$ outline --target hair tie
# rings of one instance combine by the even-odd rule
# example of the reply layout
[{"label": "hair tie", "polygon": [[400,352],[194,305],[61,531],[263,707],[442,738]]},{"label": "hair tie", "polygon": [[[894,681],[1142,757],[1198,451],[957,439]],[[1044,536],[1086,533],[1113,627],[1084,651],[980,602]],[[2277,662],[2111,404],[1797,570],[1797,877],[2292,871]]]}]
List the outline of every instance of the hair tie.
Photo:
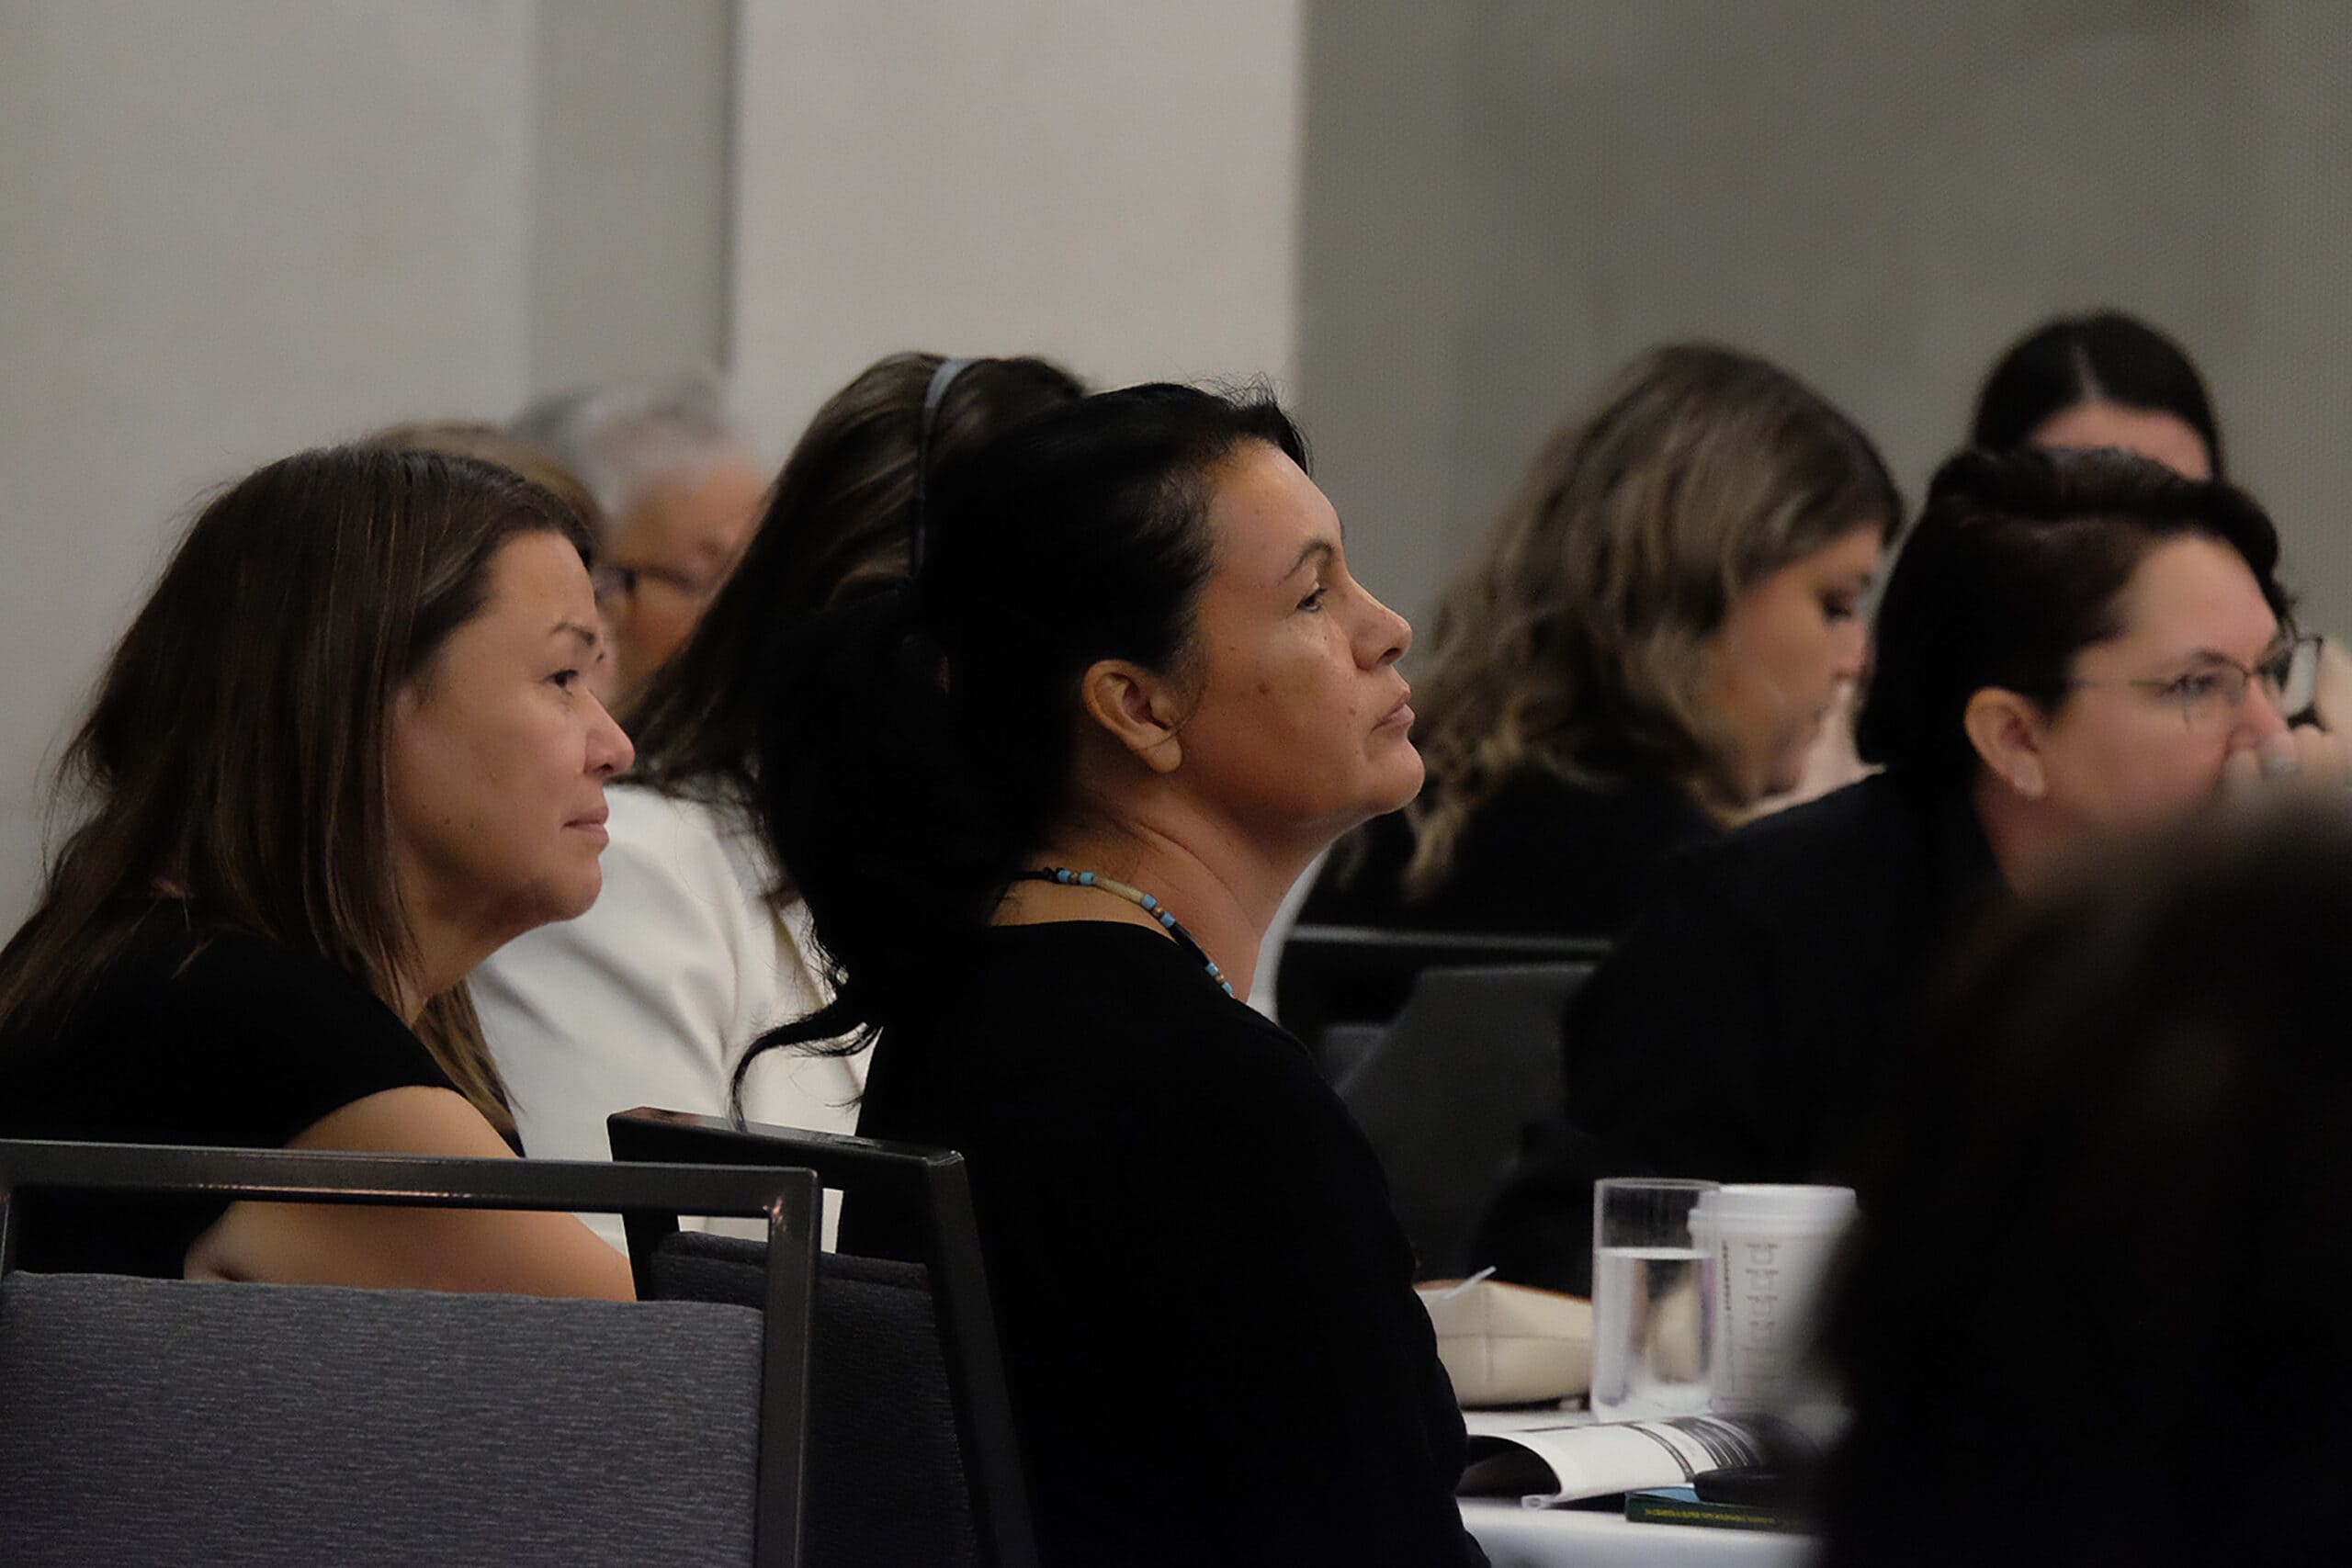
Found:
[{"label": "hair tie", "polygon": [[976,361],[969,358],[946,358],[939,364],[930,380],[921,412],[913,479],[913,502],[910,531],[910,576],[920,575],[928,553],[928,476],[931,443],[938,412],[957,375]]}]

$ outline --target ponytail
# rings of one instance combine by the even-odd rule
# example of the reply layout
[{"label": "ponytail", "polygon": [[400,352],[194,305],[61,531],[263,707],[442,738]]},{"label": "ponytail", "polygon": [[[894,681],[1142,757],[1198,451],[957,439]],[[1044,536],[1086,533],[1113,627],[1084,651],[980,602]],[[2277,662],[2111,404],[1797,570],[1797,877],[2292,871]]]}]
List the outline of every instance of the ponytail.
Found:
[{"label": "ponytail", "polygon": [[808,905],[834,1001],[816,1013],[767,1032],[744,1058],[780,1045],[845,1055],[918,1008],[935,976],[989,920],[1007,886],[1040,850],[1069,805],[1082,671],[1103,658],[1171,671],[1192,657],[1198,599],[1214,562],[1206,515],[1216,469],[1242,444],[1266,443],[1305,465],[1296,428],[1272,400],[1157,384],[1089,397],[1035,417],[938,473],[928,486],[929,541],[922,570],[805,621],[786,641],[760,732],[755,812],[779,864]]},{"label": "ponytail", "polygon": [[1025,852],[1043,837],[1054,781],[1016,737],[976,737],[946,688],[946,660],[936,638],[921,626],[918,590],[903,580],[814,617],[789,639],[757,765],[760,828],[816,919],[821,958],[835,999],[819,1012],[770,1032],[757,1046],[799,1045],[842,1054],[860,1048],[896,1010],[893,1002],[919,992],[925,973],[952,942],[983,924]]}]

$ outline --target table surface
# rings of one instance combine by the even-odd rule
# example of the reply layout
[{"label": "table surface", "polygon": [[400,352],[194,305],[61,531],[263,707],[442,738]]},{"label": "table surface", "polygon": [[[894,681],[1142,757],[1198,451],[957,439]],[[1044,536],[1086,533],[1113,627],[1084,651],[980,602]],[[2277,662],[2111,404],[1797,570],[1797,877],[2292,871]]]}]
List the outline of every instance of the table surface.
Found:
[{"label": "table surface", "polygon": [[1494,1568],[1800,1568],[1809,1561],[1815,1544],[1811,1538],[1761,1531],[1631,1522],[1608,1512],[1574,1509],[1530,1509],[1512,1499],[1464,1498],[1460,1505],[1465,1524],[1486,1551]]},{"label": "table surface", "polygon": [[[1615,1512],[1574,1508],[1528,1508],[1514,1498],[1464,1498],[1460,1504],[1464,1522],[1488,1554],[1493,1568],[1800,1568],[1810,1560],[1815,1544],[1811,1538],[1763,1531],[1630,1522]],[[1582,1411],[1465,1411],[1465,1424],[1472,1432],[1505,1433],[1520,1427],[1579,1422],[1592,1418]]]}]

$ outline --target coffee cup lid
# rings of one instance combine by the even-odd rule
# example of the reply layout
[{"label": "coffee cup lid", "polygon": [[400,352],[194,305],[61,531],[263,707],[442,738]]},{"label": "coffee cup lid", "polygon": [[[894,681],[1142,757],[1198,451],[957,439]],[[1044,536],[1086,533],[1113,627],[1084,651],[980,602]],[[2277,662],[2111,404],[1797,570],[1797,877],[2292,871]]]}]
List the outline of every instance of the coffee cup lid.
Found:
[{"label": "coffee cup lid", "polygon": [[1730,1184],[1710,1190],[1701,1196],[1693,1212],[1693,1220],[1702,1216],[1716,1226],[1754,1227],[1803,1231],[1841,1228],[1850,1221],[1857,1206],[1853,1189],[1837,1186],[1781,1184]]}]

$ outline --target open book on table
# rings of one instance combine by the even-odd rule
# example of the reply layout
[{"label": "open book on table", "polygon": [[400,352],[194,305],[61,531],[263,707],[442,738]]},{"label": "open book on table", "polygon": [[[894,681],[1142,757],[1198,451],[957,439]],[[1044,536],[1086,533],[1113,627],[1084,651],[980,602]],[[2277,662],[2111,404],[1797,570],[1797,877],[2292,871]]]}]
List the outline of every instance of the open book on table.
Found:
[{"label": "open book on table", "polygon": [[1804,1442],[1787,1424],[1770,1416],[1695,1416],[1631,1422],[1596,1422],[1577,1414],[1544,1416],[1468,1412],[1468,1460],[1458,1491],[1464,1495],[1518,1495],[1531,1507],[1550,1506],[1636,1491],[1686,1485],[1705,1471],[1767,1464]]}]

